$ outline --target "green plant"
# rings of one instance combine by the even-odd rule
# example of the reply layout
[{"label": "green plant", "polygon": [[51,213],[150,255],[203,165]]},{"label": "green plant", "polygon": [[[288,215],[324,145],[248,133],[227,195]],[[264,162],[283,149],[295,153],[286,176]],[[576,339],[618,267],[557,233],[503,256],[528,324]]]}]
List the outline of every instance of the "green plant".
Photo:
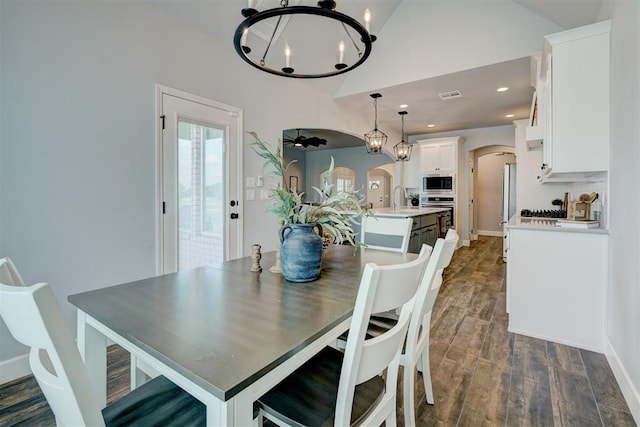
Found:
[{"label": "green plant", "polygon": [[366,206],[365,200],[360,195],[358,191],[336,191],[335,186],[331,183],[330,178],[334,168],[334,160],[332,156],[329,169],[322,175],[323,183],[322,188],[312,187],[314,191],[318,193],[321,201],[316,205],[303,204],[303,193],[288,190],[283,184],[286,171],[293,162],[285,163],[279,143],[274,150],[261,140],[255,132],[248,132],[254,139],[250,146],[265,162],[263,169],[271,169],[266,175],[277,177],[276,187],[270,192],[273,203],[267,210],[275,214],[282,224],[307,224],[316,223],[321,225],[324,230],[335,237],[336,243],[341,244],[345,240],[354,245],[359,245],[355,238],[353,227],[358,217],[364,217],[370,214]]},{"label": "green plant", "polygon": [[415,193],[409,193],[408,197],[410,198],[408,199],[414,200],[418,200],[419,198],[419,194]]}]

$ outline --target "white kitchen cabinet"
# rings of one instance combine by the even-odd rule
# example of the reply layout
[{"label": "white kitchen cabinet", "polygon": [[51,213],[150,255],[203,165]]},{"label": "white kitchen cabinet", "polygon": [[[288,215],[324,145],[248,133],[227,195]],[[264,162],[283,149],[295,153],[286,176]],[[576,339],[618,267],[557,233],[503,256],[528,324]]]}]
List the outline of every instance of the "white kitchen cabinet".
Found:
[{"label": "white kitchen cabinet", "polygon": [[543,148],[542,180],[569,174],[582,174],[587,177],[591,174],[603,172],[609,170],[609,74],[611,21],[606,21],[546,36],[544,42],[541,69],[542,99],[538,98],[538,103],[542,102],[542,111],[545,117]]},{"label": "white kitchen cabinet", "polygon": [[449,173],[456,174],[461,168],[462,157],[460,154],[460,145],[466,140],[462,137],[446,137],[423,140],[419,140],[414,144],[410,160],[402,163],[402,168],[403,183],[404,187],[421,190],[422,186],[421,180],[423,175],[431,173]]},{"label": "white kitchen cabinet", "polygon": [[412,149],[412,154],[409,161],[401,162],[397,162],[402,164],[403,184],[404,187],[418,190],[418,192],[421,187],[421,181],[420,158],[420,150],[418,145],[414,145]]},{"label": "white kitchen cabinet", "polygon": [[581,232],[573,230],[510,228],[507,270],[507,307],[509,314],[509,331],[598,352],[604,352],[606,283],[607,273],[608,234],[602,232]]},{"label": "white kitchen cabinet", "polygon": [[434,140],[427,140],[425,141],[418,141],[420,144],[420,169],[425,173],[439,173],[456,172],[457,166],[457,141],[432,142]]}]

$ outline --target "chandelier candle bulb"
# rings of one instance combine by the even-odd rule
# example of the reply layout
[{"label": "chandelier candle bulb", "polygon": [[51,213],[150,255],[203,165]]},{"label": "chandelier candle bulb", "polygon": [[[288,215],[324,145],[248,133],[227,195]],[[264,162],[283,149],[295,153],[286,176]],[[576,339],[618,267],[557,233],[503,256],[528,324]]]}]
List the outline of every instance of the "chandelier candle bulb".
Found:
[{"label": "chandelier candle bulb", "polygon": [[243,31],[241,39],[241,46],[245,46],[247,45],[248,29],[248,28]]},{"label": "chandelier candle bulb", "polygon": [[288,69],[290,66],[290,58],[291,52],[290,48],[288,44],[286,44],[285,51],[285,61],[286,65],[285,65]]},{"label": "chandelier candle bulb", "polygon": [[370,32],[370,28],[371,14],[370,10],[367,8],[364,13],[364,18],[365,28],[367,32]]},{"label": "chandelier candle bulb", "polygon": [[344,52],[345,46],[344,41],[341,41],[339,44],[339,61],[338,61],[341,65],[344,61]]}]

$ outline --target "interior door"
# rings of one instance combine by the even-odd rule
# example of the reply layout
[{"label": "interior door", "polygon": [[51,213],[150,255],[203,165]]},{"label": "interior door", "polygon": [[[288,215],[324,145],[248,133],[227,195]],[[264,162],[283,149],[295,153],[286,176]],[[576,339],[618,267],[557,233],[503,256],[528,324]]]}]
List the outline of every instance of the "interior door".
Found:
[{"label": "interior door", "polygon": [[160,250],[159,262],[161,274],[193,268],[242,256],[242,221],[240,201],[241,197],[241,118],[239,110],[191,95],[161,93],[161,155],[160,191],[162,206],[159,224]]}]

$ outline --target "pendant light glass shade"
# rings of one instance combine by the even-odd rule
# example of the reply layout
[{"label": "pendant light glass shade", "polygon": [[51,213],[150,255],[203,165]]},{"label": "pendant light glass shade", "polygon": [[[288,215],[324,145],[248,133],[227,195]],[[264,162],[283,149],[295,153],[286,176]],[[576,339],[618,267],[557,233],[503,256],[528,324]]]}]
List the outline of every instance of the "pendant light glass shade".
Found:
[{"label": "pendant light glass shade", "polygon": [[397,114],[401,115],[402,121],[402,138],[400,142],[393,147],[396,161],[409,161],[411,156],[412,150],[412,145],[405,141],[404,126],[404,117],[407,113],[406,111],[402,111]]},{"label": "pendant light glass shade", "polygon": [[377,124],[377,99],[383,96],[379,93],[375,93],[370,95],[374,100],[374,109],[375,113],[374,124],[374,129],[364,134],[367,152],[369,154],[382,154],[383,147],[386,143],[387,139],[387,135],[378,129]]}]

